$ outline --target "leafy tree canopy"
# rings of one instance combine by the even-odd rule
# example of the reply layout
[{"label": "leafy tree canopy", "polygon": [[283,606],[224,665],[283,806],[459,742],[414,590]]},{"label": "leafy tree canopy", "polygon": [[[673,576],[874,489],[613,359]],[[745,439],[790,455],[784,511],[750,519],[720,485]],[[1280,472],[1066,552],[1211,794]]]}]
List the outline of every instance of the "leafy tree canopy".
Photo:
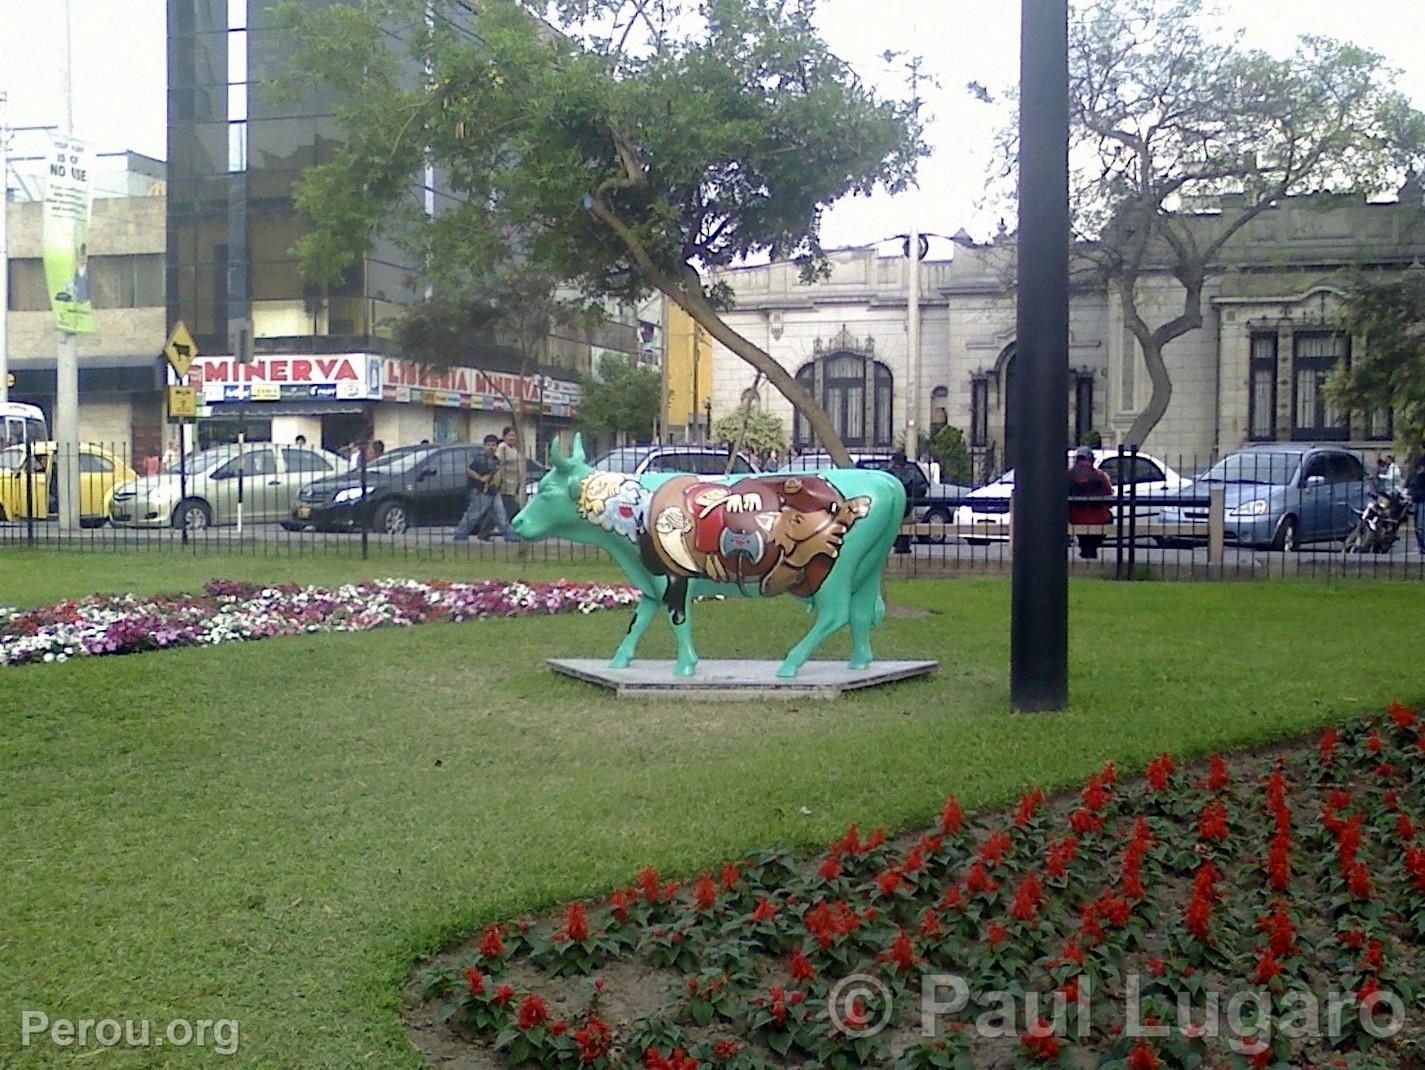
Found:
[{"label": "leafy tree canopy", "polygon": [[1400,446],[1414,456],[1425,450],[1425,268],[1414,266],[1397,280],[1383,281],[1360,277],[1347,295],[1342,312],[1343,325],[1349,333],[1365,338],[1364,352],[1353,354],[1350,364],[1337,367],[1328,389],[1334,401],[1344,409],[1360,411],[1393,409],[1395,434]]},{"label": "leafy tree canopy", "polygon": [[751,451],[760,456],[765,456],[774,449],[785,453],[787,442],[784,425],[780,418],[753,405],[744,405],[715,421],[712,428],[712,437],[715,441],[739,444],[739,448]]},{"label": "leafy tree canopy", "polygon": [[[1168,342],[1202,326],[1202,291],[1209,276],[1223,267],[1223,250],[1253,219],[1288,196],[1327,190],[1378,192],[1393,186],[1425,148],[1425,120],[1393,86],[1396,73],[1370,50],[1321,37],[1302,36],[1294,55],[1281,59],[1244,46],[1240,35],[1218,32],[1217,14],[1197,0],[1095,0],[1075,10],[1070,20],[1070,194],[1079,244],[1075,252],[1120,296],[1126,324],[1139,344],[1152,384],[1152,398],[1127,436],[1139,445],[1167,410],[1173,387],[1161,352]],[[1138,281],[1148,271],[1170,271],[1182,288],[1181,312],[1155,323],[1139,302]],[[1000,137],[999,167],[1011,175],[1017,148],[1012,127]],[[1223,194],[1241,194],[1241,206],[1218,214],[1204,214]]]},{"label": "leafy tree canopy", "polygon": [[[696,5],[628,0],[466,0],[366,0],[303,12],[296,4],[279,5],[281,22],[296,44],[292,80],[331,88],[349,139],[332,160],[307,171],[297,201],[316,227],[298,246],[306,273],[314,279],[334,280],[381,235],[398,240],[440,292],[465,293],[514,260],[526,260],[590,297],[634,298],[651,286],[666,293],[730,350],[754,365],[809,418],[819,438],[840,449],[833,425],[784,369],[720,318],[728,294],[707,290],[697,271],[761,254],[802,258],[810,271],[822,261],[818,229],[824,208],[845,195],[906,188],[924,148],[914,100],[884,100],[829,51],[813,24],[816,0],[706,0]],[[429,218],[410,190],[430,166],[460,196]]]},{"label": "leafy tree canopy", "polygon": [[579,425],[604,447],[611,444],[618,434],[623,434],[638,443],[650,442],[663,397],[661,376],[656,372],[638,365],[630,356],[608,354],[599,362],[599,380],[586,384],[579,411]]}]

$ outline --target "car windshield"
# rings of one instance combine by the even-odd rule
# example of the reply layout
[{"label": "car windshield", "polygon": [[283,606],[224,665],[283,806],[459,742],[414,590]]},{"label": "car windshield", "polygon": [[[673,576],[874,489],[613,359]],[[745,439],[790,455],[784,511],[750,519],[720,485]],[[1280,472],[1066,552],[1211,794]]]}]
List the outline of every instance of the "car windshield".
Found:
[{"label": "car windshield", "polygon": [[[220,462],[236,455],[238,446],[230,444],[211,448],[188,454],[185,464],[187,474],[195,474],[208,470]],[[181,467],[177,461],[163,470],[167,474],[178,475]]]},{"label": "car windshield", "polygon": [[635,473],[639,465],[650,453],[648,449],[624,448],[611,451],[594,460],[593,467],[599,470],[630,474]]},{"label": "car windshield", "polygon": [[16,472],[21,469],[25,454],[23,447],[11,447],[0,452],[0,471]]},{"label": "car windshield", "polygon": [[1279,453],[1251,451],[1226,455],[1197,477],[1198,481],[1234,484],[1255,484],[1275,486],[1284,486],[1290,484],[1300,464],[1301,455],[1296,453]]}]

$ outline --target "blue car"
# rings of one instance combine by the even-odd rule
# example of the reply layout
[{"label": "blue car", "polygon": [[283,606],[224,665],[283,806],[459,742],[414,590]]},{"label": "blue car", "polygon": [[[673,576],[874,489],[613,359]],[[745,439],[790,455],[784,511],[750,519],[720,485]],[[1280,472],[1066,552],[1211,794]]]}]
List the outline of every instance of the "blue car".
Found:
[{"label": "blue car", "polygon": [[[1343,540],[1353,528],[1368,491],[1363,461],[1356,453],[1341,447],[1294,443],[1271,443],[1244,447],[1225,455],[1193,481],[1192,493],[1205,493],[1218,484],[1225,490],[1225,540],[1230,544],[1295,551],[1307,543]],[[1200,504],[1162,509],[1163,524],[1202,525],[1202,536],[1191,536],[1193,542],[1207,539],[1208,502],[1205,496]]]}]

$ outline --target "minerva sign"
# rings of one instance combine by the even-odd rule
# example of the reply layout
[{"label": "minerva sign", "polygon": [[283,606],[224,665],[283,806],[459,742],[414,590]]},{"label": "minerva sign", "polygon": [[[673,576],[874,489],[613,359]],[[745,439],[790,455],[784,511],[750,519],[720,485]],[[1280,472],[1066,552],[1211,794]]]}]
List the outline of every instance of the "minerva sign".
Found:
[{"label": "minerva sign", "polygon": [[489,372],[467,367],[434,368],[395,358],[386,358],[382,368],[382,398],[389,401],[421,403],[435,406],[468,408],[492,411],[508,411],[507,399],[522,401],[534,407],[543,399],[545,412],[559,416],[571,416],[581,394],[578,384],[545,376],[541,387],[539,376],[521,376],[515,373]]},{"label": "minerva sign", "polygon": [[314,399],[368,400],[379,398],[379,359],[365,354],[342,355],[265,355],[245,364],[226,356],[202,357],[194,361],[190,373],[195,385],[201,384],[204,402],[301,400]]}]

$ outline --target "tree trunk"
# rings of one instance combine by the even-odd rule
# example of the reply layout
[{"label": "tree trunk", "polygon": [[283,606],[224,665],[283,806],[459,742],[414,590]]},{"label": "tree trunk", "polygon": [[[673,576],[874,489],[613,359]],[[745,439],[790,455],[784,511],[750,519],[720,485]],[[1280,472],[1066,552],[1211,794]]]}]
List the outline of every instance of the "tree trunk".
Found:
[{"label": "tree trunk", "polygon": [[850,469],[854,464],[829,415],[778,361],[730,327],[703,295],[672,289],[664,289],[665,294],[682,308],[714,338],[764,376],[808,422],[816,438],[826,449],[837,466]]},{"label": "tree trunk", "polygon": [[1125,438],[1125,445],[1141,447],[1147,436],[1156,426],[1166,412],[1172,396],[1172,385],[1162,354],[1162,344],[1153,339],[1140,341],[1144,362],[1149,374],[1152,390],[1148,404],[1136,417]]}]

